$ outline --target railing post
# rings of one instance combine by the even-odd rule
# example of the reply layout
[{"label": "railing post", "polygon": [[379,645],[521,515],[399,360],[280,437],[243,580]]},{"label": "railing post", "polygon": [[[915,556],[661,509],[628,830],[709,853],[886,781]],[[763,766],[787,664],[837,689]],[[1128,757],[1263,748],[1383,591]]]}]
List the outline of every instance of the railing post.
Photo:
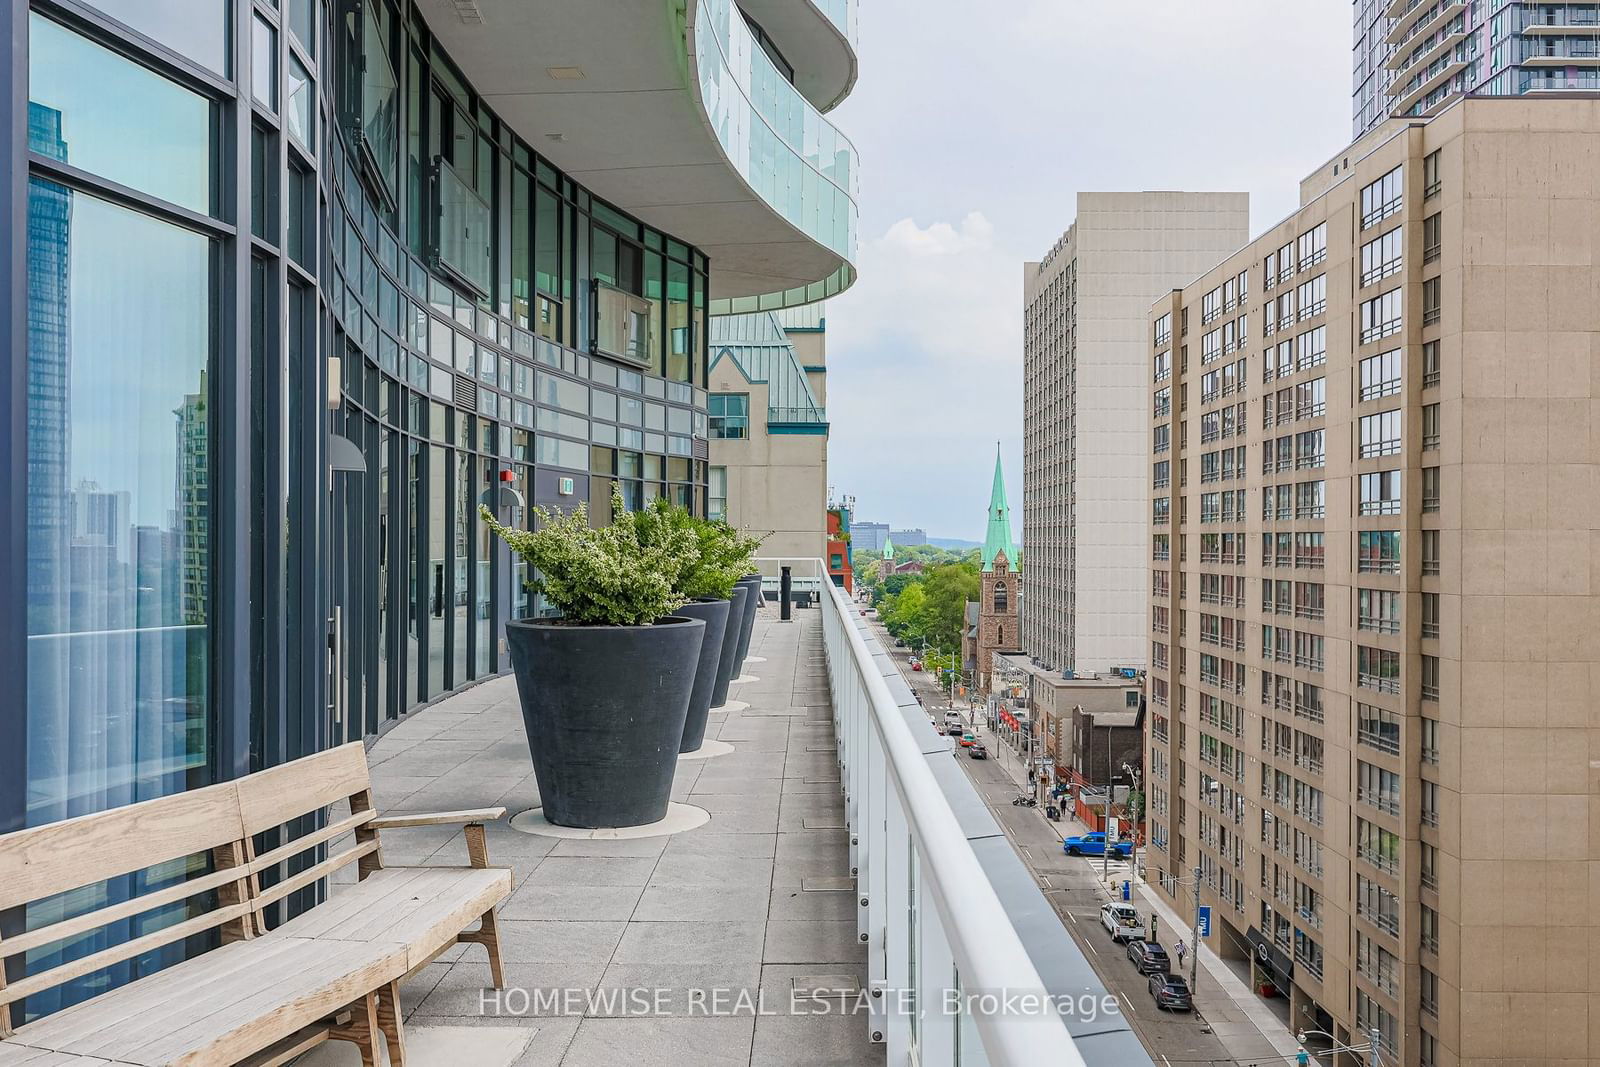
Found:
[{"label": "railing post", "polygon": [[[864,876],[857,880],[857,901],[868,936],[868,982],[874,986],[886,981],[885,939],[889,918],[886,905],[888,859],[887,814],[889,787],[887,757],[874,731],[869,735],[870,743],[866,800],[861,835],[866,848]],[[883,1020],[881,1011],[874,1010],[872,1023],[874,1040],[882,1040]]]},{"label": "railing post", "polygon": [[886,848],[886,887],[883,895],[885,916],[884,958],[884,984],[873,987],[876,1012],[881,1012],[885,1044],[885,1067],[899,1067],[909,1062],[909,1020],[904,1010],[906,1006],[904,992],[908,984],[909,948],[910,864],[909,830],[898,792],[891,789],[888,793],[885,826]]}]

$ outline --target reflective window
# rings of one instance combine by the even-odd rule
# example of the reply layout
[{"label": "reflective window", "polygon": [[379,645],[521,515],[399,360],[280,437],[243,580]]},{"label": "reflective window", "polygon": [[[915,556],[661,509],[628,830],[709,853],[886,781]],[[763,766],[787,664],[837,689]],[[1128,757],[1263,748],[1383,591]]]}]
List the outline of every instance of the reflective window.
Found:
[{"label": "reflective window", "polygon": [[315,96],[309,75],[296,57],[291,53],[288,62],[286,81],[287,101],[285,112],[285,119],[288,131],[303,145],[314,150],[314,120]]},{"label": "reflective window", "polygon": [[[233,5],[226,0],[207,0],[203,3],[170,4],[141,0],[88,0],[91,5],[174,51],[224,76],[229,75],[229,12]],[[312,0],[296,0],[308,6]]]},{"label": "reflective window", "polygon": [[210,211],[212,180],[212,106],[208,100],[38,15],[29,20],[29,147],[32,151],[201,213]]},{"label": "reflective window", "polygon": [[276,110],[277,84],[277,55],[276,32],[270,24],[257,15],[254,19],[254,29],[252,39],[252,94],[255,100],[270,110]]},{"label": "reflective window", "polygon": [[36,825],[203,785],[209,745],[209,411],[207,379],[212,313],[211,243],[203,236],[36,178],[29,183],[28,272],[28,566],[27,821]]}]

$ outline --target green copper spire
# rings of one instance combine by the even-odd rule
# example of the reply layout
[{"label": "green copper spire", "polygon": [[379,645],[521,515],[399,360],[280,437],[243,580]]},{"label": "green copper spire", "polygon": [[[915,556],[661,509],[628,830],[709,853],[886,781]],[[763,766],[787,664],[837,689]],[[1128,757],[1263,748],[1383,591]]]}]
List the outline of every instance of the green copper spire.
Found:
[{"label": "green copper spire", "polygon": [[892,561],[895,554],[895,549],[891,538],[886,531],[882,559]]},{"label": "green copper spire", "polygon": [[996,554],[1003,552],[1011,569],[1018,569],[1018,552],[1012,537],[999,445],[997,441],[997,452],[988,518],[986,538],[982,553],[982,567],[984,571],[992,570]]}]

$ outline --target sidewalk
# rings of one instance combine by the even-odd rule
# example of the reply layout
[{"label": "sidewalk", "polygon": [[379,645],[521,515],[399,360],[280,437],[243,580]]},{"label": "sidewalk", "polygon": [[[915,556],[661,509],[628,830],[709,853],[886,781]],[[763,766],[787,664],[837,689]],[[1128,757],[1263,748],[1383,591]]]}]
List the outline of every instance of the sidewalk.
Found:
[{"label": "sidewalk", "polygon": [[[1199,972],[1196,983],[1195,1003],[1215,1034],[1225,1042],[1241,1061],[1283,1059],[1292,1062],[1301,1045],[1269,1006],[1252,992],[1230,967],[1207,946],[1199,947]],[[1160,920],[1160,939],[1171,955],[1173,944],[1179,936],[1189,943],[1193,917],[1180,917],[1147,884],[1141,883],[1134,888],[1140,898]]]}]

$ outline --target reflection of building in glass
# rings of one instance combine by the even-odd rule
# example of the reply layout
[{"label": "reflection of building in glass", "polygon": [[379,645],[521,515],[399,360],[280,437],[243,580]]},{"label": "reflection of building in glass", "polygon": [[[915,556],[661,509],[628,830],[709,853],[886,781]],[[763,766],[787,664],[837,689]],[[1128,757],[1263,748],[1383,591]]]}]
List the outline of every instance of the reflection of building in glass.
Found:
[{"label": "reflection of building in glass", "polygon": [[[68,546],[68,395],[70,384],[69,292],[71,195],[65,188],[36,182],[30,184],[27,247],[28,327],[28,537],[29,541],[28,606],[31,630],[35,621],[58,617],[65,611],[66,595],[65,569]],[[61,135],[60,112],[29,102],[29,149],[51,159],[66,160],[67,146]]]},{"label": "reflection of building in glass", "polygon": [[207,562],[209,553],[207,511],[209,476],[207,374],[201,371],[198,393],[187,395],[177,412],[177,497],[173,530],[178,539],[180,557],[180,618],[184,625],[203,625],[207,616]]}]

